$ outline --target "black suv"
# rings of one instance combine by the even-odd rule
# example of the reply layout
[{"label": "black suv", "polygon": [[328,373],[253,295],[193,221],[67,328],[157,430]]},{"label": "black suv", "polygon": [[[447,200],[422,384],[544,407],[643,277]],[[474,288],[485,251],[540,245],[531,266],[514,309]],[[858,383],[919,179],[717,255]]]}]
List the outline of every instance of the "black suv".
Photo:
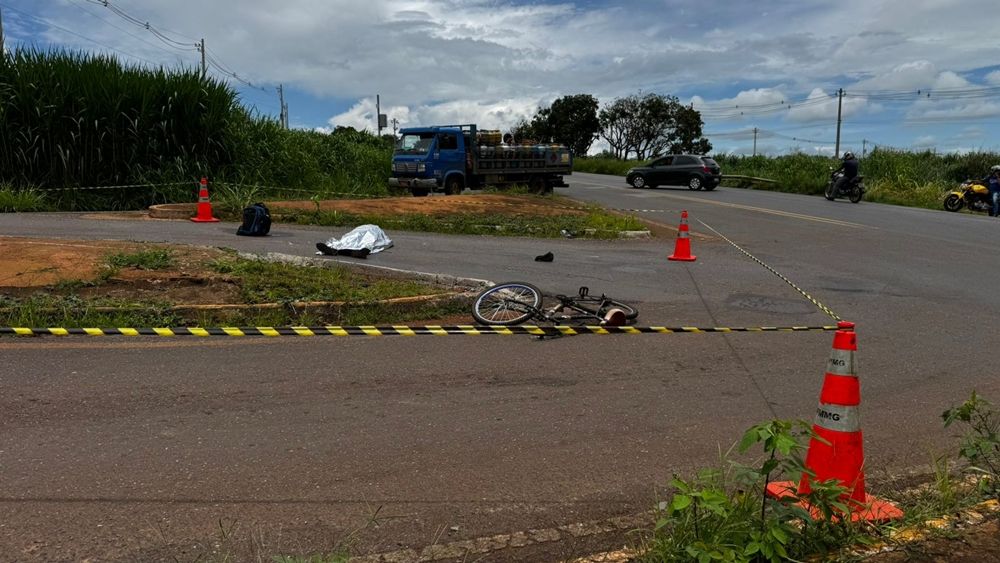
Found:
[{"label": "black suv", "polygon": [[718,186],[721,180],[721,170],[718,164],[710,157],[695,155],[680,154],[664,156],[656,159],[646,166],[633,168],[628,171],[626,177],[626,182],[636,188],[655,187],[659,185],[685,185],[692,190],[704,189],[711,190]]}]

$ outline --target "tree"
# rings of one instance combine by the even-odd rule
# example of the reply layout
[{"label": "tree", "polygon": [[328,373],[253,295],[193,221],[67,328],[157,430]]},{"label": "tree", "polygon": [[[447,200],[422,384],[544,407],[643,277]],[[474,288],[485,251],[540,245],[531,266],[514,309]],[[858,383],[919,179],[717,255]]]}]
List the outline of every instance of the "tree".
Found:
[{"label": "tree", "polygon": [[548,129],[554,141],[570,147],[574,154],[583,156],[587,154],[600,128],[598,116],[599,103],[594,96],[587,94],[577,94],[563,97],[555,100],[546,115]]},{"label": "tree", "polygon": [[586,155],[601,127],[598,117],[599,103],[594,96],[587,94],[563,96],[554,101],[550,107],[538,109],[530,123],[523,119],[512,130],[517,138],[530,137],[540,141],[551,141],[567,145],[576,155]]},{"label": "tree", "polygon": [[526,119],[522,117],[510,130],[510,132],[513,136],[515,142],[520,143],[529,140],[533,140],[537,141],[538,137],[531,123]]},{"label": "tree", "polygon": [[712,145],[702,134],[703,122],[699,113],[690,106],[681,106],[675,114],[675,139],[670,148],[671,152],[678,153],[708,154],[712,149]]},{"label": "tree", "polygon": [[675,97],[666,96],[650,93],[639,99],[637,105],[637,112],[629,138],[631,149],[635,152],[637,159],[642,160],[664,152],[672,141],[675,111],[679,103]]},{"label": "tree", "polygon": [[599,112],[600,136],[606,140],[614,157],[618,159],[627,159],[629,148],[629,134],[633,117],[636,112],[635,97],[618,98]]},{"label": "tree", "polygon": [[650,93],[644,95],[640,93],[617,99],[601,111],[599,116],[600,134],[608,143],[617,158],[628,158],[632,155],[641,160],[666,152],[695,152],[703,154],[711,150],[711,144],[702,135],[702,124],[700,113],[692,108],[682,106],[676,97]]}]

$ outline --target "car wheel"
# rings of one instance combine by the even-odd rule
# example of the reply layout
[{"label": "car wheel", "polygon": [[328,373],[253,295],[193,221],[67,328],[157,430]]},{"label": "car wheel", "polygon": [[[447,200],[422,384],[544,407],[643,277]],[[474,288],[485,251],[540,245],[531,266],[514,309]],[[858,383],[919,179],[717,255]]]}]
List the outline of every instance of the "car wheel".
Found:
[{"label": "car wheel", "polygon": [[634,188],[641,189],[647,187],[646,180],[641,174],[636,174],[638,175],[633,176],[630,183]]},{"label": "car wheel", "polygon": [[689,179],[688,186],[689,190],[697,190],[702,189],[703,186],[701,178],[698,176],[693,176]]}]

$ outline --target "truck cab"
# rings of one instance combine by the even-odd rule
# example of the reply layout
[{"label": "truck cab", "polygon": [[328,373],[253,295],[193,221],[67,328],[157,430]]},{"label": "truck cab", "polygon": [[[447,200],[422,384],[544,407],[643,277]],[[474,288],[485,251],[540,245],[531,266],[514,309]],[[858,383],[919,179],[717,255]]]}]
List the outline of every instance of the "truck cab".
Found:
[{"label": "truck cab", "polygon": [[444,126],[405,128],[400,131],[401,136],[396,145],[392,161],[392,173],[389,179],[389,187],[408,188],[413,195],[422,196],[428,195],[432,191],[443,191],[448,194],[459,194],[468,184],[467,179],[470,163],[469,153],[470,139],[476,139],[476,125]]}]

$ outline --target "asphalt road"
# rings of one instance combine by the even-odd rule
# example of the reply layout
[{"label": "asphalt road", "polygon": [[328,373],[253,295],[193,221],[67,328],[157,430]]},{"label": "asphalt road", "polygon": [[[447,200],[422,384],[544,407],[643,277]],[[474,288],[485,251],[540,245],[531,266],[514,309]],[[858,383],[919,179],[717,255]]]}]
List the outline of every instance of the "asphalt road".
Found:
[{"label": "asphalt road", "polygon": [[[772,417],[809,419],[814,411],[832,338],[830,333],[698,334],[582,337],[540,341],[523,337],[318,338],[178,340],[0,339],[0,561],[192,560],[234,547],[244,553],[317,553],[346,541],[358,555],[631,514],[650,508],[671,475],[712,464],[747,426]],[[673,241],[608,242],[447,236],[389,232],[397,247],[368,260],[373,265],[494,280],[521,279],[558,293],[584,285],[641,304],[641,324],[703,326],[817,325],[833,321],[783,281],[722,239],[721,234],[779,272],[841,317],[857,323],[868,473],[874,482],[928,463],[932,453],[955,443],[937,415],[975,390],[1000,400],[1000,378],[991,361],[999,327],[991,287],[1000,277],[1000,221],[982,217],[738,189],[692,192],[685,189],[633,190],[616,178],[575,173],[563,193],[675,225],[681,208],[690,211],[695,263],[667,262]],[[267,240],[235,237],[235,225],[98,220],[71,214],[0,214],[0,235],[171,241],[312,256],[315,243],[339,232],[277,225]],[[558,558],[584,549],[581,544],[562,542]],[[552,264],[532,261],[545,250],[556,254]],[[220,523],[240,522],[227,537]],[[377,525],[363,526],[379,506]],[[507,553],[494,558],[545,558]]]}]

